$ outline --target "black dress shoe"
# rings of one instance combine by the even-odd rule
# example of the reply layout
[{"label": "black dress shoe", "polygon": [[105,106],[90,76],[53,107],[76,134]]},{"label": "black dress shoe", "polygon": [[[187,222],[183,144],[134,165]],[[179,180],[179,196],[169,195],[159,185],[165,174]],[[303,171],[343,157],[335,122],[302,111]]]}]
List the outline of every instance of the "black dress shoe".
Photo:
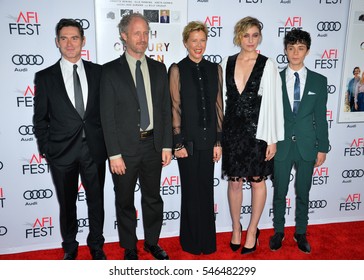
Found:
[{"label": "black dress shoe", "polygon": [[92,259],[95,260],[105,260],[107,259],[105,254],[103,250],[102,249],[98,249],[96,250],[91,250]]},{"label": "black dress shoe", "polygon": [[74,253],[65,253],[63,259],[64,260],[75,260],[77,257],[77,252],[72,252]]},{"label": "black dress shoe", "polygon": [[[239,243],[240,244],[235,244],[230,241],[230,245],[229,243],[231,249],[235,252],[236,251],[240,248],[241,244]],[[240,222],[240,231],[242,231],[242,225]]]},{"label": "black dress shoe", "polygon": [[125,249],[124,256],[124,260],[138,260],[138,256],[137,251],[136,249]]},{"label": "black dress shoe", "polygon": [[307,234],[299,234],[295,233],[294,235],[294,239],[297,243],[299,249],[303,252],[309,254],[311,252],[311,248],[310,245],[307,240],[306,235]]},{"label": "black dress shoe", "polygon": [[269,245],[269,246],[272,251],[275,251],[281,248],[282,247],[282,243],[284,239],[284,233],[278,232],[277,232],[270,238]]},{"label": "black dress shoe", "polygon": [[242,249],[241,254],[246,254],[251,253],[255,251],[256,251],[256,247],[259,242],[258,240],[260,233],[260,231],[258,227],[257,229],[255,241],[255,243],[253,247],[252,248],[248,248],[244,246]]},{"label": "black dress shoe", "polygon": [[154,258],[158,260],[169,260],[169,256],[167,254],[158,244],[156,245],[149,245],[149,244],[145,242],[144,245],[144,250],[149,253],[151,253]]}]

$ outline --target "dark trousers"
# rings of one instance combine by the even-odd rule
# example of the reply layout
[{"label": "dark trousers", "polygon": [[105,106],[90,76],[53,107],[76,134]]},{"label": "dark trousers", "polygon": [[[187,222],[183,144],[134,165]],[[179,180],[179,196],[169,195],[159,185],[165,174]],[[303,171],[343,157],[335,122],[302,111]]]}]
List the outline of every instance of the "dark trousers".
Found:
[{"label": "dark trousers", "polygon": [[103,235],[104,215],[104,193],[105,171],[105,163],[101,164],[96,164],[91,158],[86,141],[83,141],[78,161],[68,165],[60,165],[53,162],[50,163],[50,169],[55,187],[60,208],[60,230],[63,241],[62,246],[65,252],[70,253],[77,251],[78,247],[78,243],[76,237],[78,230],[77,209],[76,200],[77,202],[78,189],[80,184],[78,179],[80,175],[85,191],[88,212],[89,232],[87,239],[87,244],[91,250],[102,248],[105,240]]},{"label": "dark trousers", "polygon": [[306,233],[308,220],[309,192],[311,188],[313,170],[315,161],[307,161],[303,160],[299,152],[295,143],[292,143],[291,148],[286,159],[283,161],[274,160],[274,185],[273,208],[273,212],[274,216],[273,221],[275,232],[284,232],[286,204],[286,198],[290,181],[290,177],[292,166],[295,166],[296,170],[295,187],[296,199],[295,201],[296,205],[295,215],[296,233],[301,234]]},{"label": "dark trousers", "polygon": [[118,226],[118,230],[120,246],[127,249],[136,249],[137,240],[136,230],[137,222],[136,209],[134,205],[134,200],[135,188],[138,177],[140,186],[141,196],[141,202],[144,232],[145,241],[151,245],[156,245],[158,242],[163,220],[163,201],[160,194],[160,185],[162,165],[162,161],[161,152],[157,152],[154,147],[153,137],[149,137],[141,140],[137,156],[122,156],[126,166],[126,173],[123,175],[112,175],[114,184],[116,213]]},{"label": "dark trousers", "polygon": [[183,250],[193,254],[209,254],[216,251],[216,233],[214,207],[214,175],[213,148],[206,150],[194,150],[193,155],[186,158],[182,158],[178,159],[178,163],[181,181],[181,212],[180,235],[180,242]]}]

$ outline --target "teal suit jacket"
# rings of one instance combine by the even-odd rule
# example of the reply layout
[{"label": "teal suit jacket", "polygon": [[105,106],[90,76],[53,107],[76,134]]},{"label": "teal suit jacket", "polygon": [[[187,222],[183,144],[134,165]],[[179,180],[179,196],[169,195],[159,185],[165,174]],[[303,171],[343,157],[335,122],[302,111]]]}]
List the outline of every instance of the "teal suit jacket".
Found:
[{"label": "teal suit jacket", "polygon": [[296,117],[294,115],[292,111],[287,92],[286,81],[286,69],[280,72],[282,80],[283,101],[285,129],[285,136],[284,140],[277,143],[277,152],[275,156],[275,160],[282,161],[286,160],[289,151],[292,144],[292,135],[295,135],[298,150],[304,160],[309,161],[315,160],[318,152],[327,153],[329,149],[328,130],[328,126],[326,116],[327,111],[326,107],[327,99],[327,78],[320,74],[307,69],[307,76],[304,90]]}]

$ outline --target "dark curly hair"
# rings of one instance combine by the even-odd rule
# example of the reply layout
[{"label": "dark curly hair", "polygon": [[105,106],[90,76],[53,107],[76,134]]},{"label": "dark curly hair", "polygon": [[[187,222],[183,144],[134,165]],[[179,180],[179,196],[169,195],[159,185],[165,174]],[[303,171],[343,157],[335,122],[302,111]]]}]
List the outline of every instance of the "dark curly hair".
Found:
[{"label": "dark curly hair", "polygon": [[284,38],[284,47],[286,50],[288,45],[293,45],[299,43],[306,45],[306,46],[309,51],[311,43],[311,38],[310,34],[306,31],[300,29],[296,29],[296,28],[286,33],[286,34]]}]

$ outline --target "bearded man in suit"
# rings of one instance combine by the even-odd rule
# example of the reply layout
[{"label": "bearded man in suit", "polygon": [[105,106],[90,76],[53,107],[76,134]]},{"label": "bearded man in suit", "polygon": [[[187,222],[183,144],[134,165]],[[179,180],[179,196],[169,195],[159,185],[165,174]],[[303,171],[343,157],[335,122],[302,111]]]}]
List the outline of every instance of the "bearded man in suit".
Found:
[{"label": "bearded man in suit", "polygon": [[274,159],[274,172],[273,223],[275,234],[271,237],[269,245],[272,251],[280,249],[284,238],[284,231],[286,204],[286,199],[292,166],[296,168],[296,179],[295,183],[296,203],[295,219],[296,225],[294,237],[299,249],[305,253],[311,253],[311,247],[306,238],[308,219],[309,193],[311,188],[313,169],[320,166],[324,163],[329,149],[328,126],[326,118],[327,88],[327,77],[312,71],[305,67],[304,60],[310,51],[311,38],[308,32],[296,28],[287,33],[284,39],[285,52],[289,62],[288,67],[281,72],[283,99],[285,139],[277,143],[277,152]]},{"label": "bearded man in suit", "polygon": [[124,254],[124,260],[138,260],[136,227],[137,223],[136,210],[134,204],[134,196],[136,183],[139,178],[142,199],[141,202],[145,242],[144,243],[144,250],[152,254],[155,259],[164,260],[169,258],[166,252],[158,245],[163,219],[163,201],[160,194],[160,184],[162,167],[166,166],[171,162],[172,154],[172,138],[171,109],[167,71],[165,65],[146,56],[145,52],[148,46],[150,28],[148,21],[142,14],[134,13],[123,17],[119,24],[119,33],[126,50],[122,56],[103,65],[103,72],[101,82],[101,118],[114,186],[117,222],[120,246],[125,249]]},{"label": "bearded man in suit", "polygon": [[101,124],[100,113],[100,92],[101,66],[81,59],[81,53],[86,40],[82,26],[75,19],[61,19],[56,26],[56,44],[61,54],[61,59],[51,66],[35,74],[35,98],[33,122],[39,151],[41,155],[45,157],[50,166],[50,170],[55,187],[60,208],[60,230],[63,241],[64,259],[69,260],[76,259],[78,251],[78,243],[76,237],[78,231],[77,210],[76,203],[79,185],[78,179],[80,175],[86,194],[88,211],[89,227],[87,242],[93,259],[102,260],[106,259],[103,247],[105,239],[103,235],[104,213],[104,193],[106,150]]}]

